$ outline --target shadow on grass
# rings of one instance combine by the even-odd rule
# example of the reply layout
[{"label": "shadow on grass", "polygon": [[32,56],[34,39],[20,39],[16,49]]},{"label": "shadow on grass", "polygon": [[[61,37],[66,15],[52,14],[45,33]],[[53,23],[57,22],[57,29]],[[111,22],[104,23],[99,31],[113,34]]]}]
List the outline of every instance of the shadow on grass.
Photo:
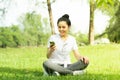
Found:
[{"label": "shadow on grass", "polygon": [[93,74],[88,73],[83,75],[69,76],[71,75],[65,76],[58,76],[60,77],[52,76],[47,76],[49,77],[45,76],[41,76],[43,75],[43,72],[39,71],[35,70],[37,71],[33,70],[31,70],[27,69],[29,70],[25,69],[17,69],[6,67],[0,67],[0,80],[119,80],[119,78],[120,74],[95,74],[91,73]]}]

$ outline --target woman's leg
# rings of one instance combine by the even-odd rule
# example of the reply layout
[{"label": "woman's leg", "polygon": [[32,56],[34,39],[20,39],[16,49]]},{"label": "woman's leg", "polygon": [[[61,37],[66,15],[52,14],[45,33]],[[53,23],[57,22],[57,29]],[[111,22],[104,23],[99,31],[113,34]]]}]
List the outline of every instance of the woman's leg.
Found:
[{"label": "woman's leg", "polygon": [[43,65],[44,68],[49,75],[52,75],[54,71],[56,71],[63,75],[68,74],[73,74],[73,71],[63,67],[64,66],[60,66],[59,64],[52,63],[52,62],[48,60],[44,62]]},{"label": "woman's leg", "polygon": [[80,60],[76,62],[72,64],[71,64],[66,68],[73,71],[77,70],[81,70],[85,69],[88,65],[90,63],[86,64],[81,60]]}]

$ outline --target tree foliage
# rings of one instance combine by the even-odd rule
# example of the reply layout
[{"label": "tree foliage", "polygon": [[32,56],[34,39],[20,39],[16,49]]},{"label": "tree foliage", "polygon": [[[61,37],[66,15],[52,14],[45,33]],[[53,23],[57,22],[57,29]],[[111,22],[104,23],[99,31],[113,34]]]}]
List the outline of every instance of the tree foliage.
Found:
[{"label": "tree foliage", "polygon": [[119,0],[96,0],[96,4],[95,5],[96,9],[100,10],[105,14],[110,15],[108,16],[113,16],[115,13],[117,9],[118,3],[119,5]]},{"label": "tree foliage", "polygon": [[110,25],[109,26],[106,30],[107,35],[108,33],[108,38],[113,42],[120,43],[120,22],[119,24],[120,20],[120,4],[118,8],[118,9],[115,14],[113,18],[112,19],[114,20],[112,20]]},{"label": "tree foliage", "polygon": [[118,0],[96,0],[96,4],[95,5],[96,9],[100,10],[105,14],[110,16],[109,25],[110,26],[106,28],[105,32],[104,32],[100,35],[99,36],[99,37],[103,36],[107,34],[109,39],[113,42],[119,42],[120,38],[119,32],[120,34],[120,28],[119,30],[120,26],[119,24],[120,20],[120,16],[119,18],[120,14],[120,8],[117,7],[120,6],[120,1]]},{"label": "tree foliage", "polygon": [[13,25],[12,27],[0,27],[0,47],[4,47],[3,48],[8,46],[9,47],[15,47],[20,46],[22,39],[21,41],[21,36],[22,36],[20,31],[19,30],[18,26]]},{"label": "tree foliage", "polygon": [[[43,20],[40,15],[33,13],[28,13],[26,14],[22,17],[23,19],[21,21],[22,26],[24,26],[24,28],[22,29],[18,28],[21,26],[14,25],[7,27],[3,26],[5,27],[0,27],[0,47],[11,47],[26,46],[34,46],[45,45],[47,41],[50,31],[49,28],[46,28],[50,26],[47,26],[48,22],[47,23],[47,18],[43,18]],[[43,25],[44,23],[45,25]]]},{"label": "tree foliage", "polygon": [[[27,13],[24,18],[23,22],[24,28],[24,34],[27,39],[27,41],[26,39],[27,45],[37,45],[44,44],[40,41],[42,41],[42,35],[49,33],[49,30],[47,30],[46,31],[45,33],[45,28],[46,30],[47,28],[47,26],[43,26],[41,17],[40,15],[33,13]],[[44,21],[43,22],[45,22],[45,18]]]}]

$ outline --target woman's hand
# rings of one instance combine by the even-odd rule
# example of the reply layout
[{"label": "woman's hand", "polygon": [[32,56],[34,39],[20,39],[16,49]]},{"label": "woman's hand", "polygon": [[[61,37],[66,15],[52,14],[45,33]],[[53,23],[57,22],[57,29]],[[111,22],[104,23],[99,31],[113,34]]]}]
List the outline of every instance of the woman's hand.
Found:
[{"label": "woman's hand", "polygon": [[86,64],[90,63],[89,62],[89,59],[86,57],[81,57],[80,60],[81,60]]},{"label": "woman's hand", "polygon": [[78,50],[74,50],[73,52],[75,57],[76,57],[77,60],[81,60],[86,64],[90,63],[89,62],[89,59],[86,57],[81,56]]},{"label": "woman's hand", "polygon": [[49,58],[55,50],[56,48],[56,46],[54,45],[50,47],[47,49],[47,58]]},{"label": "woman's hand", "polygon": [[54,51],[56,47],[54,44],[52,47],[51,45],[49,49],[50,53],[54,52]]}]

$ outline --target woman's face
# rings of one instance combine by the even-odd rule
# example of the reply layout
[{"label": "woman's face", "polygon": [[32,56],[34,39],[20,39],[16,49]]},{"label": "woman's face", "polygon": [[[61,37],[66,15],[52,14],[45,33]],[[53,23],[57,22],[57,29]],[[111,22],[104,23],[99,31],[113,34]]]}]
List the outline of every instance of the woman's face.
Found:
[{"label": "woman's face", "polygon": [[58,24],[58,30],[61,36],[66,36],[68,34],[69,28],[69,27],[65,21],[60,21]]}]

